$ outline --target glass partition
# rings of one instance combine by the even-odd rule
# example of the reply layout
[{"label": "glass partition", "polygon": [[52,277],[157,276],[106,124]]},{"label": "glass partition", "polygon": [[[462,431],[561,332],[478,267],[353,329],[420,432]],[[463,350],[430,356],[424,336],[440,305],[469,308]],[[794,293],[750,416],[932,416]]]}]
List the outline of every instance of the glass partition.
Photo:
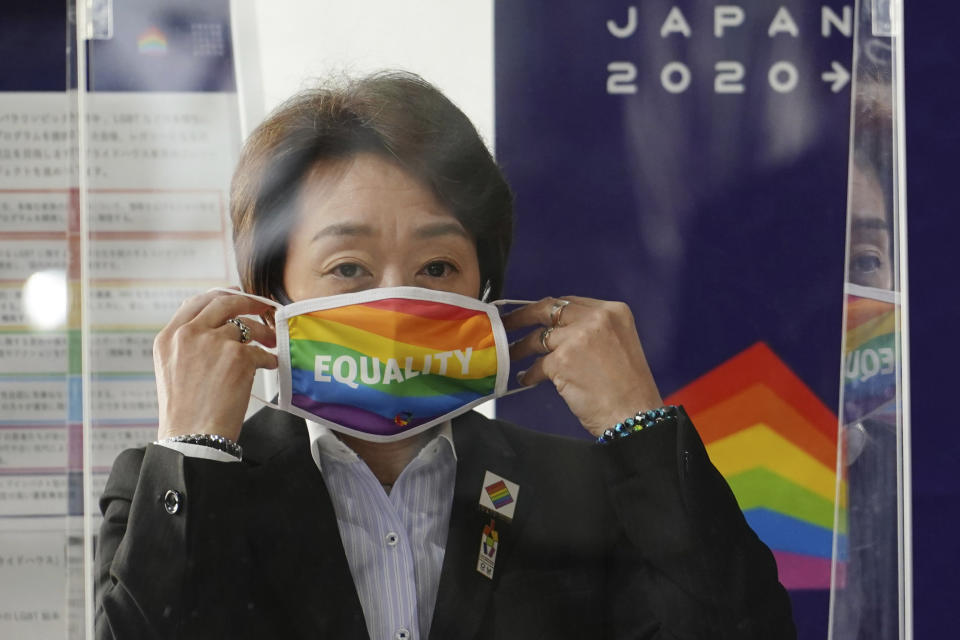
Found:
[{"label": "glass partition", "polygon": [[[515,233],[504,297],[538,298],[572,293],[630,303],[647,360],[667,402],[685,405],[714,464],[728,482],[747,521],[771,551],[792,601],[801,640],[833,639],[910,637],[909,466],[901,67],[898,3],[832,0],[776,6],[757,0],[714,6],[697,2],[585,3],[559,11],[550,0],[397,3],[288,0],[98,0],[76,3],[39,1],[0,22],[0,239],[0,637],[93,638],[95,550],[101,520],[98,501],[118,454],[154,441],[159,424],[152,341],[185,299],[210,288],[238,283],[228,210],[231,174],[244,138],[264,116],[296,91],[325,81],[385,69],[409,69],[436,85],[470,117],[515,191]],[[498,415],[532,429],[585,439],[587,435],[550,383],[497,404]],[[271,396],[277,387],[264,375],[254,391]]]},{"label": "glass partition", "polygon": [[[86,8],[86,47],[77,58],[85,72],[78,97],[80,156],[78,263],[82,350],[84,473],[88,550],[91,554],[100,522],[98,502],[114,459],[125,449],[144,446],[157,438],[158,410],[153,358],[153,339],[185,299],[214,287],[237,284],[227,209],[231,171],[239,152],[241,138],[229,0],[138,1],[97,3]],[[94,603],[88,589],[87,620],[91,622]]]},{"label": "glass partition", "polygon": [[840,439],[843,445],[838,461],[838,477],[846,478],[846,486],[838,485],[838,523],[845,523],[847,531],[836,530],[831,625],[831,638],[899,639],[912,637],[909,439],[910,431],[907,326],[906,214],[904,189],[902,40],[900,3],[875,0],[860,4],[855,39],[848,199],[843,362]]},{"label": "glass partition", "polygon": [[7,5],[0,23],[0,343],[0,638],[46,638],[83,637],[83,512],[79,480],[83,464],[80,447],[81,413],[77,402],[80,386],[78,295],[79,290],[74,249],[76,245],[76,110],[71,22],[63,1]]}]

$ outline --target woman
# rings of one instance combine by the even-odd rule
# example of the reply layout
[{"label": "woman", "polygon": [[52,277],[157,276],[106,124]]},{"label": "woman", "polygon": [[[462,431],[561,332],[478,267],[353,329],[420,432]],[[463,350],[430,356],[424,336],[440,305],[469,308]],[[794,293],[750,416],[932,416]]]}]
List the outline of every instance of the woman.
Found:
[{"label": "woman", "polygon": [[[278,367],[277,357],[249,342],[275,346],[273,306],[263,301],[214,291],[186,301],[156,339],[155,354],[160,410],[159,443],[120,455],[105,489],[98,563],[98,637],[216,637],[529,638],[534,637],[793,638],[788,600],[771,555],[747,525],[684,413],[664,412],[643,430],[613,438],[611,426],[662,404],[626,305],[577,297],[549,298],[522,307],[504,317],[506,329],[531,329],[509,348],[511,359],[536,358],[518,378],[526,386],[550,379],[589,434],[614,441],[593,444],[548,436],[468,413],[387,442],[323,420],[306,420],[268,407],[242,423],[255,371]],[[512,194],[468,118],[435,89],[414,75],[379,74],[337,88],[298,95],[267,119],[249,139],[234,176],[230,208],[243,289],[282,304],[386,287],[414,287],[482,299],[499,297],[511,238]],[[262,313],[263,323],[235,318]]]}]

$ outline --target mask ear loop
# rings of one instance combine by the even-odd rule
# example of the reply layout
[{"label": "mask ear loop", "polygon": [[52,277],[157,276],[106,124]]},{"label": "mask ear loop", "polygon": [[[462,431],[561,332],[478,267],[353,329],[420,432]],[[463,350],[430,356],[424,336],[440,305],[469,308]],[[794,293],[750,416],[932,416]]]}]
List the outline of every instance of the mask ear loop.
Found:
[{"label": "mask ear loop", "polygon": [[[516,299],[502,299],[489,303],[499,307],[510,305],[525,305],[534,303],[536,301]],[[532,389],[537,385],[531,386],[523,386],[505,391],[499,398],[502,398]]]},{"label": "mask ear loop", "polygon": [[[250,397],[260,402],[264,405],[280,410],[282,410],[281,405],[270,400],[268,400],[255,393],[251,391]],[[519,390],[525,390],[525,388]]]},{"label": "mask ear loop", "polygon": [[517,305],[523,305],[532,304],[537,301],[514,299],[501,299],[489,303],[496,306]]},{"label": "mask ear loop", "polygon": [[261,296],[234,289],[223,287],[213,287],[207,291],[209,292],[214,291],[247,297],[272,306],[277,309],[283,309],[283,305],[271,299]]},{"label": "mask ear loop", "polygon": [[[282,310],[284,305],[265,297],[233,289],[222,287],[213,287],[207,291],[215,291],[250,298],[271,306],[278,310]],[[257,394],[251,391],[250,396],[265,405],[278,409],[284,408],[279,404],[263,398]]]},{"label": "mask ear loop", "polygon": [[498,397],[502,398],[526,391],[532,390],[536,385],[532,385],[530,386],[523,386],[508,390]]}]

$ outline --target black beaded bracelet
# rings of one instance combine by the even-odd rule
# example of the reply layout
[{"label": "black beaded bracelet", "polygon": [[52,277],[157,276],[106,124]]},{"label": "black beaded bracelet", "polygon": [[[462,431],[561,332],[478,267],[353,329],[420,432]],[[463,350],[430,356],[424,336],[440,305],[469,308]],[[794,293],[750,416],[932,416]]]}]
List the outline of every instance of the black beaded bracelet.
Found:
[{"label": "black beaded bracelet", "polygon": [[156,442],[155,444],[174,443],[178,443],[193,444],[210,447],[224,452],[237,458],[242,460],[242,447],[235,442],[223,436],[215,434],[188,434],[165,438]]},{"label": "black beaded bracelet", "polygon": [[669,423],[676,423],[679,409],[673,405],[667,405],[660,408],[637,412],[635,416],[627,419],[604,431],[597,439],[597,444],[604,444],[619,438],[623,438],[647,428]]}]

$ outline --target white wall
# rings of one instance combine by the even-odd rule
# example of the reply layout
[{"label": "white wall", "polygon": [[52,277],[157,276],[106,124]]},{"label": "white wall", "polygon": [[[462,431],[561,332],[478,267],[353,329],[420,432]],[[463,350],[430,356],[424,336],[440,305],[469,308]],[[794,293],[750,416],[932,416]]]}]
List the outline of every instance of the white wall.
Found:
[{"label": "white wall", "polygon": [[493,54],[493,0],[235,0],[234,9],[239,19],[235,22],[236,49],[240,55],[241,91],[259,94],[246,100],[248,127],[254,125],[271,109],[298,90],[325,76],[344,73],[357,74],[388,68],[412,71],[432,82],[465,111],[488,143],[492,145],[494,117]]}]

